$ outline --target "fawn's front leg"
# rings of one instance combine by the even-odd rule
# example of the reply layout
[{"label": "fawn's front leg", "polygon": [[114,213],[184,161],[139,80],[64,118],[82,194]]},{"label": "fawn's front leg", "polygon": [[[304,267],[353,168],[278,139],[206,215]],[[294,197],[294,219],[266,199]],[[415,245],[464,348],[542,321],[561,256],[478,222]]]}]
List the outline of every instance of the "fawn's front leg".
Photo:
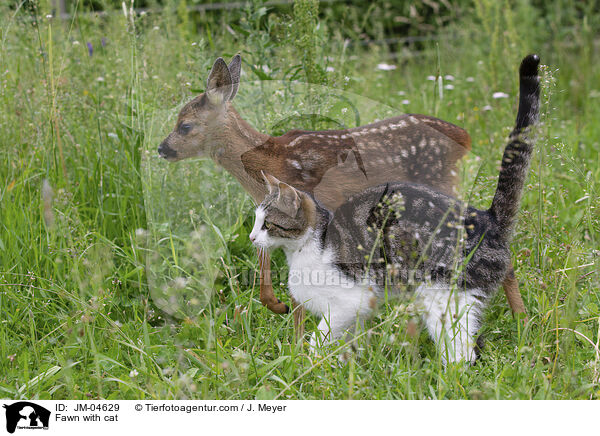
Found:
[{"label": "fawn's front leg", "polygon": [[275,297],[271,280],[270,257],[268,253],[259,249],[258,251],[260,275],[260,294],[259,298],[262,304],[275,313],[280,314],[284,314],[289,312],[288,306]]},{"label": "fawn's front leg", "polygon": [[[527,312],[519,290],[519,286],[515,276],[513,267],[511,266],[504,279],[502,285],[510,307],[515,314],[520,313],[527,314]],[[524,321],[527,322],[528,318],[525,317]]]}]

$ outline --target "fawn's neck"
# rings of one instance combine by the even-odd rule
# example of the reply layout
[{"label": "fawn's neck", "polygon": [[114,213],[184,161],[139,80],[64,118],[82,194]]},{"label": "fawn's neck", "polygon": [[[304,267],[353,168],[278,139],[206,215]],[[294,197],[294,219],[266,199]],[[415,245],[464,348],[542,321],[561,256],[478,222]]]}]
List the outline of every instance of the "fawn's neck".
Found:
[{"label": "fawn's neck", "polygon": [[237,179],[242,186],[251,196],[258,205],[266,194],[266,189],[265,185],[257,181],[248,174],[245,170],[241,160],[242,154],[251,149],[265,143],[271,137],[256,130],[239,115],[231,105],[226,115],[226,119],[220,141],[220,146],[214,151],[213,159]]}]

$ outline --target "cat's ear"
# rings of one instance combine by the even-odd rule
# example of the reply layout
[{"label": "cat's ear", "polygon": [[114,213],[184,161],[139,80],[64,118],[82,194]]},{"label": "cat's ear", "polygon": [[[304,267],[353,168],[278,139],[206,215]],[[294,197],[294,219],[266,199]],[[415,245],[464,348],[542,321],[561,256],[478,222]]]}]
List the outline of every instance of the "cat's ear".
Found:
[{"label": "cat's ear", "polygon": [[275,191],[276,193],[279,188],[278,187],[281,182],[278,179],[271,175],[261,170],[261,173],[267,187],[268,191],[269,194],[273,194]]},{"label": "cat's ear", "polygon": [[297,215],[300,204],[300,197],[299,193],[296,189],[289,185],[283,182],[279,182],[278,189],[279,187],[279,193],[277,203],[277,207],[283,212],[287,214],[292,217],[294,217]]},{"label": "cat's ear", "polygon": [[270,195],[277,193],[276,207],[283,212],[292,217],[295,217],[300,206],[300,194],[296,189],[273,176],[263,171],[261,171],[264,180]]}]

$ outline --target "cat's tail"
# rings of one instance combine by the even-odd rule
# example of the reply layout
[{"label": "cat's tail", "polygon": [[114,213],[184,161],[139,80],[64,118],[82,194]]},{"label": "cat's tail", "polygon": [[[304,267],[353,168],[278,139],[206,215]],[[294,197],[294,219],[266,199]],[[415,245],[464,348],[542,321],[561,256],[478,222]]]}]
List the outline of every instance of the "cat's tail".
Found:
[{"label": "cat's tail", "polygon": [[539,116],[540,81],[538,75],[538,67],[540,60],[537,55],[531,54],[524,58],[520,67],[520,96],[519,105],[515,128],[509,138],[509,142],[504,151],[497,187],[489,212],[495,218],[501,233],[510,240],[514,223],[519,207],[522,192],[528,171],[534,144],[533,134],[529,132],[529,126],[537,123]]}]

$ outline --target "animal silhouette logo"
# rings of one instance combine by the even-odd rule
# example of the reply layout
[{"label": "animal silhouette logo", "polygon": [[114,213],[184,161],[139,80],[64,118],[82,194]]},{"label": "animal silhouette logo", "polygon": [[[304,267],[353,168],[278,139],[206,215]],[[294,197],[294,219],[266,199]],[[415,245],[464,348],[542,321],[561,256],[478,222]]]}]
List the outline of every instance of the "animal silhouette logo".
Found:
[{"label": "animal silhouette logo", "polygon": [[20,429],[48,429],[50,416],[51,412],[43,407],[31,402],[22,401],[7,405],[2,405],[6,410],[6,428],[9,433],[14,433],[17,427]]}]

